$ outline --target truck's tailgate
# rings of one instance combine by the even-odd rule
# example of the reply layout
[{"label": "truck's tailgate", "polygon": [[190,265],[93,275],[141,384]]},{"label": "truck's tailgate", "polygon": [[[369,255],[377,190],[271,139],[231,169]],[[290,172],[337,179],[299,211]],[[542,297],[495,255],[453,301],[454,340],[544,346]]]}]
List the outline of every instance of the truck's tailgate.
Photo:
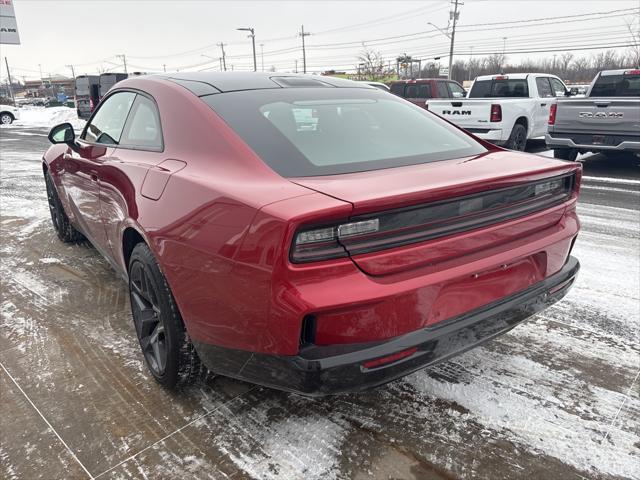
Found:
[{"label": "truck's tailgate", "polygon": [[636,98],[608,97],[597,97],[599,98],[561,99],[558,102],[554,132],[583,132],[605,134],[610,134],[640,135],[640,100]]}]

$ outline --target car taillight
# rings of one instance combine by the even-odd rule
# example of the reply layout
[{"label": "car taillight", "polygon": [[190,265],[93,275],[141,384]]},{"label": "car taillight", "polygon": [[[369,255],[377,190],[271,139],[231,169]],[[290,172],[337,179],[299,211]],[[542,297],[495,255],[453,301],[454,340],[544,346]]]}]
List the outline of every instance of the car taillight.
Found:
[{"label": "car taillight", "polygon": [[342,240],[377,232],[379,228],[379,219],[368,219],[363,221],[339,224],[298,232],[295,237],[290,257],[292,262],[299,263],[324,260],[348,256],[346,251],[340,242]]},{"label": "car taillight", "polygon": [[632,70],[626,71],[625,70],[624,75],[640,75],[640,69],[636,69]]},{"label": "car taillight", "polygon": [[494,75],[493,80],[501,81],[504,80],[508,80],[509,77],[508,76],[500,75],[499,76],[495,76]]},{"label": "car taillight", "polygon": [[302,263],[353,256],[388,249],[456,234],[517,218],[557,205],[567,200],[572,195],[576,179],[575,174],[570,174],[500,189],[419,205],[400,208],[354,218],[349,222],[301,228],[295,235],[291,246],[290,259],[292,263]]},{"label": "car taillight", "polygon": [[90,99],[90,108],[92,112],[93,110],[95,105],[94,104],[93,99]]},{"label": "car taillight", "polygon": [[550,107],[550,112],[548,121],[548,125],[555,125],[557,108],[557,104],[552,104]]},{"label": "car taillight", "polygon": [[493,104],[491,105],[490,116],[490,122],[498,122],[502,121],[502,115],[501,106],[498,104]]}]

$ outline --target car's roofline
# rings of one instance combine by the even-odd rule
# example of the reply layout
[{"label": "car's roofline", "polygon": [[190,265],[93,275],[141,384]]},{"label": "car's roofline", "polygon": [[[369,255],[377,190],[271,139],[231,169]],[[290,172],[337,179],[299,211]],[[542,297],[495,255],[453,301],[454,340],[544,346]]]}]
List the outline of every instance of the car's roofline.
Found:
[{"label": "car's roofline", "polygon": [[146,79],[162,80],[176,83],[190,90],[197,96],[222,93],[252,90],[308,87],[309,88],[376,88],[366,84],[336,77],[305,74],[295,74],[271,72],[181,72],[169,74],[158,74],[135,77],[139,79]]}]

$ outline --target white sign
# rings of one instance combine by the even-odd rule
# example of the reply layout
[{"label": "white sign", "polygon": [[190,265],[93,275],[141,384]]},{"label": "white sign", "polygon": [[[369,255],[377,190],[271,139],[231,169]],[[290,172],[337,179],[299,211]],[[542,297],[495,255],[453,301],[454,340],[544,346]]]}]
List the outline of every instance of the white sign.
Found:
[{"label": "white sign", "polygon": [[[439,76],[444,77],[448,77],[449,72],[449,68],[447,67],[440,67],[439,72]],[[3,0],[0,0],[1,1]]]},{"label": "white sign", "polygon": [[14,9],[13,0],[0,0],[0,44],[20,44],[20,40],[18,30]]}]

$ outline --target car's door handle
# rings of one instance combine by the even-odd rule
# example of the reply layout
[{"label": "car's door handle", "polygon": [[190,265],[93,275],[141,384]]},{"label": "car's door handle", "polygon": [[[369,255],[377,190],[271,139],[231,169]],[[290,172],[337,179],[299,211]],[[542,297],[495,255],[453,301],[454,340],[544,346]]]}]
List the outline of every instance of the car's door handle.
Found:
[{"label": "car's door handle", "polygon": [[541,103],[540,106],[544,106],[543,107],[547,105],[546,103]]},{"label": "car's door handle", "polygon": [[98,172],[94,170],[93,170],[88,173],[90,173],[90,177],[92,181],[97,182],[98,180]]}]

